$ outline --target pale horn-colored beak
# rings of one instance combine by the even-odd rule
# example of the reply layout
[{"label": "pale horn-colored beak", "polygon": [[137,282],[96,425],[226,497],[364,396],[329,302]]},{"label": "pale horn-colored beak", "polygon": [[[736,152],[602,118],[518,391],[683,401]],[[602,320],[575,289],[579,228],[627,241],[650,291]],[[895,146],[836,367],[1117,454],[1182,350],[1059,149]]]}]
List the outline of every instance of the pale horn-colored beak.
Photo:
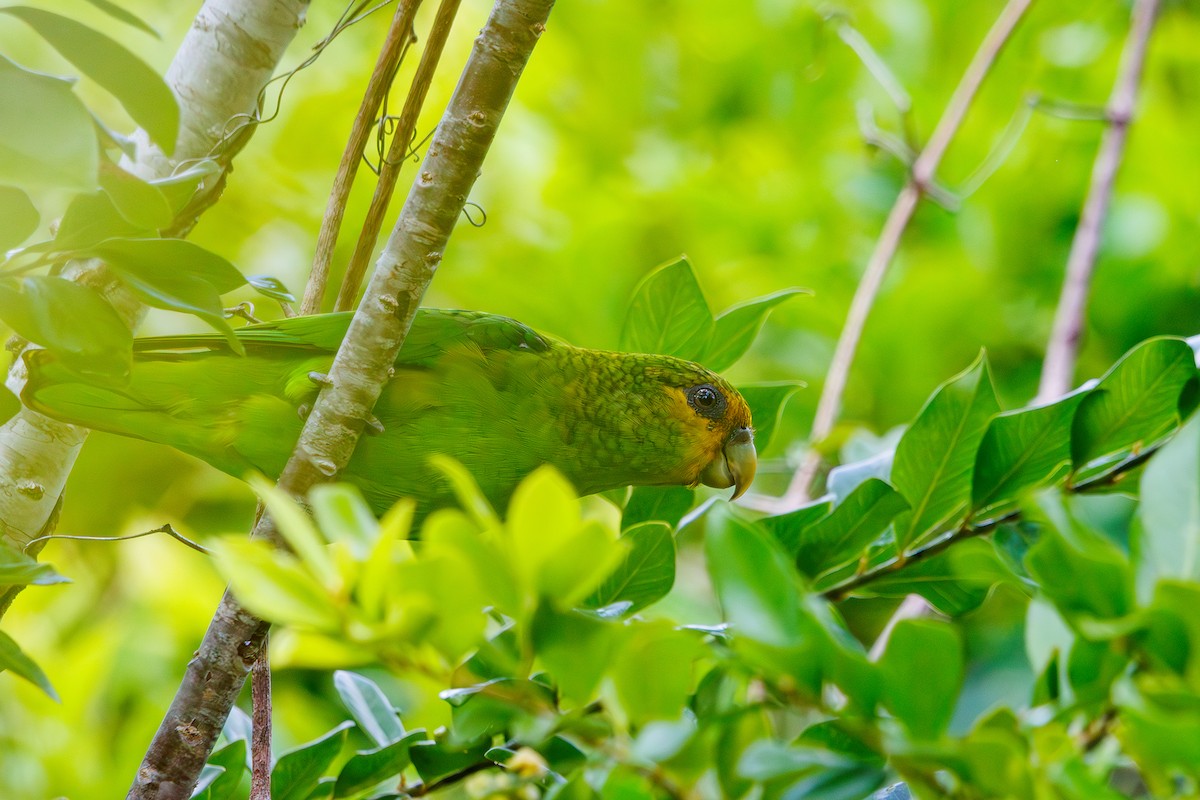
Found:
[{"label": "pale horn-colored beak", "polygon": [[705,466],[700,475],[701,482],[708,486],[719,488],[736,487],[731,500],[738,499],[748,488],[756,475],[757,457],[753,441],[753,431],[749,428],[740,428],[731,435],[724,448],[722,454]]}]

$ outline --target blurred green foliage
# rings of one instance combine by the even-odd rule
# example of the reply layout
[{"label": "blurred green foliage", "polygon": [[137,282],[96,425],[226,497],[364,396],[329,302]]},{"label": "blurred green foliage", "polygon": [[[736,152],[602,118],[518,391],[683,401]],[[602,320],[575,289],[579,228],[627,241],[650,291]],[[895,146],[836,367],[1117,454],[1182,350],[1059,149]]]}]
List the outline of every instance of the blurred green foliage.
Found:
[{"label": "blurred green foliage", "polygon": [[[717,3],[579,0],[556,7],[472,197],[488,214],[483,228],[459,225],[426,304],[501,312],[581,345],[617,347],[632,291],[655,266],[687,252],[715,309],[791,286],[809,286],[816,296],[779,305],[750,351],[729,373],[736,383],[805,380],[810,387],[792,398],[759,474],[758,489],[777,493],[802,442],[851,294],[905,172],[892,156],[866,145],[858,122],[865,103],[880,127],[898,133],[905,125],[890,98],[823,16],[834,6],[794,0]],[[962,738],[947,752],[910,756],[957,759],[963,779],[985,788],[1018,775],[1027,758],[1010,714],[979,715],[997,702],[1094,706],[1112,696],[1126,719],[1129,752],[1168,771],[1195,762],[1194,683],[1195,558],[1173,558],[1194,526],[1157,486],[1195,470],[1195,423],[1173,441],[1157,480],[1147,468],[1141,507],[1117,495],[1030,511],[1051,534],[1030,549],[1024,527],[1009,526],[974,551],[965,543],[930,563],[943,578],[938,608],[973,610],[956,620],[963,662],[933,665],[964,685],[956,709],[906,706],[884,693],[879,699],[917,740],[947,729]],[[919,210],[865,332],[846,398],[847,461],[887,448],[874,438],[914,418],[931,389],[986,349],[1001,408],[1017,408],[1031,396],[1101,126],[1038,110],[996,173],[953,214],[928,203]],[[0,675],[8,701],[0,705],[0,797],[116,796],[124,792],[224,585],[209,560],[163,537],[116,545],[53,541],[42,555],[75,582],[25,591],[4,626],[41,665],[62,698],[57,705],[32,684]],[[1156,32],[1090,302],[1079,378],[1097,377],[1133,345],[1152,335],[1193,335],[1200,326],[1196,129],[1200,128],[1200,19],[1192,2],[1168,3]],[[226,192],[189,237],[251,275],[275,275],[295,292],[303,287],[329,185],[388,15],[384,11],[351,28],[265,105],[272,117],[239,156]],[[1031,95],[1089,107],[1105,103],[1127,23],[1128,4],[1101,0],[1036,4],[995,67],[938,177],[952,191],[965,184]],[[59,531],[98,536],[144,531],[169,521],[203,541],[247,530],[255,501],[245,486],[178,454],[144,443],[93,435],[72,477]],[[912,96],[911,129],[923,141],[1000,4],[941,0],[848,0],[837,5]],[[802,744],[767,744],[717,768],[728,792],[757,781],[789,786],[818,775],[877,777],[878,758],[853,749],[819,763]],[[324,737],[347,713],[325,669],[293,668],[276,676],[277,749]],[[72,15],[119,41],[162,73],[191,20],[191,7],[149,0],[122,3],[161,33],[156,39],[81,3],[68,12],[49,0],[32,5]],[[646,615],[715,624],[723,619],[705,579],[697,525],[679,533],[678,581]],[[767,613],[763,630],[738,652],[752,664],[781,664],[800,687],[822,678],[773,649],[799,630],[840,629],[806,610],[782,621]],[[787,565],[798,533],[736,536],[714,523],[708,542],[750,573]],[[454,716],[433,679],[370,671],[403,714],[432,730]],[[484,0],[466,0],[418,132],[429,133],[488,8]],[[10,15],[0,20],[0,52],[25,67],[60,76],[80,72]],[[1078,577],[1030,603],[1016,584],[990,590],[995,562],[1027,564],[1031,575]],[[885,597],[840,603],[847,630],[870,642],[895,603]],[[134,124],[119,99],[86,77],[72,90],[114,130],[128,132]],[[316,3],[292,51],[294,65],[328,31],[341,7]],[[851,496],[879,526],[907,511],[877,485]],[[995,418],[978,446],[1011,453],[1040,422],[1028,419],[1003,432]],[[824,526],[826,554],[867,538],[821,512],[794,522]],[[37,241],[67,209],[69,194],[53,188],[37,195]],[[830,645],[839,684],[870,692],[859,657]],[[764,734],[753,719],[707,735],[732,754]],[[1067,760],[1054,781],[1083,796],[1100,790],[1086,764]],[[1072,732],[1061,717],[1033,738],[1040,758],[1065,751]],[[775,604],[772,598],[721,595],[725,574],[711,577],[730,618]],[[954,488],[963,503],[1007,502],[1001,482]],[[904,628],[897,649],[945,638],[945,629],[919,622]],[[169,334],[203,322],[153,311],[142,331]],[[1148,685],[1121,673],[1137,657],[1161,666],[1159,685]],[[4,196],[4,214],[22,231],[33,223],[22,198]],[[360,219],[371,191],[365,173],[356,186],[346,219]],[[647,752],[670,753],[671,731],[647,727]],[[611,506],[593,497],[582,513],[613,522]],[[1021,488],[1065,477],[1059,459]],[[247,286],[225,297],[273,308]],[[716,678],[693,689],[718,703],[723,682]],[[354,237],[342,235],[334,267],[348,259]],[[646,778],[617,771],[611,780],[637,788]],[[1077,580],[1113,590],[1070,593]],[[372,744],[357,731],[343,734],[358,748]],[[397,85],[406,86],[416,61],[408,60]],[[788,718],[786,728],[798,734],[808,722]],[[1023,689],[1036,678],[1040,694],[1031,700]],[[1103,471],[1110,450],[1091,451]],[[626,703],[640,687],[625,680]]]}]

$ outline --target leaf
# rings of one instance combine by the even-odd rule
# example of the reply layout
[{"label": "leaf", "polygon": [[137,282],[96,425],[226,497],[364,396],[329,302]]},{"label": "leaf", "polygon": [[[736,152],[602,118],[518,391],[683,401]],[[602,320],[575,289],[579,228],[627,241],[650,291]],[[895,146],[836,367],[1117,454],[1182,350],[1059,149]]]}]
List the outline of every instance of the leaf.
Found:
[{"label": "leaf", "polygon": [[796,561],[801,571],[812,577],[856,558],[885,531],[894,518],[909,507],[907,501],[887,483],[876,478],[871,478],[861,484],[828,516],[810,527],[800,541]]},{"label": "leaf", "polygon": [[635,290],[620,338],[620,349],[629,352],[664,354],[695,361],[703,355],[707,347],[714,325],[710,310],[690,264],[684,256],[657,268],[644,278]]},{"label": "leaf", "polygon": [[345,721],[317,739],[281,754],[271,773],[271,800],[305,800],[317,785],[320,778],[339,754],[345,742],[347,729],[354,727],[354,723]]},{"label": "leaf", "polygon": [[361,729],[378,745],[382,747],[400,741],[406,734],[395,709],[377,684],[364,676],[348,671],[339,670],[334,672],[334,685],[342,702]]},{"label": "leaf", "polygon": [[[217,750],[210,756],[205,767],[205,771],[212,770],[213,774],[206,784],[204,773],[192,797],[198,800],[223,800],[231,795],[240,784],[246,772],[246,764],[248,740],[239,739],[233,741]],[[206,789],[200,793],[201,784]]]},{"label": "leaf", "polygon": [[56,571],[51,565],[43,563],[8,545],[0,542],[0,586],[23,585],[51,585],[70,582],[70,580]]},{"label": "leaf", "polygon": [[156,38],[161,38],[157,31],[135,15],[127,11],[109,0],[86,0],[101,11],[124,23],[148,33]]},{"label": "leaf", "polygon": [[483,754],[490,748],[488,742],[461,747],[440,740],[414,742],[409,749],[412,762],[423,782],[427,785],[472,766],[486,761]]},{"label": "leaf", "polygon": [[617,655],[608,662],[608,672],[624,712],[635,726],[654,720],[676,720],[681,715],[692,688],[693,662],[705,654],[706,648],[695,634],[678,630],[664,619],[636,626]]},{"label": "leaf", "polygon": [[157,230],[171,224],[174,213],[166,197],[157,187],[107,161],[101,164],[99,181],[102,189],[110,199],[118,213],[134,227],[143,230]]},{"label": "leaf", "polygon": [[898,622],[894,628],[879,663],[883,677],[884,703],[916,739],[936,740],[945,730],[953,713],[964,674],[962,647],[957,631],[946,623],[917,619],[906,619]]},{"label": "leaf", "polygon": [[827,492],[832,495],[835,503],[840,503],[852,493],[862,483],[872,478],[888,481],[891,475],[895,456],[895,449],[890,449],[865,459],[837,466],[832,469],[826,481]]},{"label": "leaf", "polygon": [[695,491],[684,486],[639,486],[634,488],[624,507],[621,520],[622,530],[626,530],[644,522],[655,521],[662,521],[675,528],[694,502]]},{"label": "leaf", "polygon": [[0,670],[9,670],[39,687],[54,701],[60,702],[59,697],[43,671],[31,658],[22,651],[17,643],[4,632],[0,630]]},{"label": "leaf", "polygon": [[26,193],[20,189],[10,186],[0,186],[0,217],[4,222],[0,229],[0,256],[6,251],[16,247],[21,244],[35,232],[40,221],[40,215]]},{"label": "leaf", "polygon": [[780,800],[863,800],[882,785],[887,777],[887,773],[881,769],[856,765],[851,767],[836,769],[824,769],[811,776],[803,778],[788,787]]},{"label": "leaf", "polygon": [[38,252],[62,252],[83,251],[109,238],[151,235],[151,231],[134,226],[120,214],[107,194],[101,191],[76,194],[69,204],[61,220],[54,239],[32,245],[27,249]]},{"label": "leaf", "polygon": [[783,302],[799,294],[812,294],[808,289],[790,288],[738,304],[728,309],[715,319],[710,341],[700,361],[712,371],[721,372],[729,368],[743,356],[757,336],[770,311]]},{"label": "leaf", "polygon": [[592,700],[596,688],[611,664],[612,658],[624,629],[579,611],[558,611],[550,604],[541,602],[533,618],[530,634],[537,656],[553,677],[558,690],[570,706],[582,707]]},{"label": "leaf", "polygon": [[339,631],[341,627],[339,615],[325,590],[293,555],[277,550],[265,542],[237,537],[229,537],[212,542],[218,570],[229,583],[235,595],[251,612],[272,622],[307,626],[324,631]]},{"label": "leaf", "polygon": [[1053,484],[1065,477],[1070,469],[1071,421],[1077,409],[1091,389],[1084,388],[1050,404],[998,414],[989,423],[976,456],[972,482],[972,500],[973,516],[982,519],[994,510],[1034,489]]},{"label": "leaf", "polygon": [[1193,417],[1178,434],[1155,454],[1146,467],[1141,479],[1140,529],[1137,538],[1137,565],[1140,578],[1150,584],[1160,578],[1179,578],[1191,581],[1200,581],[1200,417]]},{"label": "leaf", "polygon": [[1072,482],[1077,484],[1105,473],[1129,451],[1136,451],[1151,446],[1178,426],[1180,401],[1185,389],[1196,380],[1195,356],[1183,338],[1161,337],[1145,341],[1131,350],[1106,373],[1095,388],[1081,403],[1073,421],[1071,447],[1073,466]]},{"label": "leaf", "polygon": [[0,183],[32,187],[55,187],[85,191],[96,188],[99,163],[99,148],[89,112],[71,90],[71,81],[29,71],[0,55],[0,109],[21,109],[22,113],[0,113]]},{"label": "leaf", "polygon": [[382,781],[399,776],[411,763],[410,752],[411,745],[418,741],[424,741],[426,735],[422,729],[405,735],[402,739],[385,746],[371,750],[359,751],[346,762],[339,771],[333,795],[336,798],[350,797],[369,789]]},{"label": "leaf", "polygon": [[255,275],[246,277],[247,282],[260,294],[269,298],[286,303],[294,303],[296,298],[279,279],[272,276],[262,275]]},{"label": "leaf", "polygon": [[841,754],[817,747],[788,745],[782,742],[764,739],[753,743],[744,752],[738,765],[738,774],[758,782],[764,782],[782,778],[811,773],[821,769],[851,766],[855,763]]},{"label": "leaf", "polygon": [[804,384],[793,382],[776,382],[745,385],[737,387],[750,409],[755,431],[754,435],[756,449],[760,452],[764,452],[770,444],[784,407],[789,399],[803,388]]},{"label": "leaf", "polygon": [[912,510],[901,515],[895,522],[897,547],[902,552],[934,532],[955,526],[965,519],[971,494],[972,474],[978,448],[989,420],[999,409],[985,358],[983,354],[964,372],[939,387],[898,443],[890,481],[909,503]]},{"label": "leaf", "polygon": [[807,532],[819,521],[828,516],[832,508],[832,502],[827,498],[822,498],[791,512],[759,520],[758,524],[768,531],[794,561],[800,552]]},{"label": "leaf", "polygon": [[585,601],[585,607],[600,608],[620,606],[622,614],[633,614],[665,597],[675,583],[675,550],[671,527],[663,522],[653,521],[638,524],[624,531],[620,539],[630,546],[620,564]]},{"label": "leaf", "polygon": [[333,484],[318,484],[310,490],[308,499],[318,528],[331,540],[345,543],[356,560],[360,562],[366,561],[380,535],[380,525],[363,498],[359,488],[349,484],[337,483]]},{"label": "leaf", "polygon": [[173,153],[179,126],[179,108],[174,96],[161,77],[143,61],[114,40],[72,19],[39,9],[21,6],[0,7],[0,12],[16,17],[30,26],[64,57],[114,96],[138,125],[142,127],[168,156]]},{"label": "leaf", "polygon": [[959,542],[944,552],[919,562],[907,564],[903,569],[881,577],[854,592],[858,596],[902,597],[918,593],[940,612],[954,618],[980,607],[995,584],[1014,581],[1015,575],[998,555],[991,541],[976,539]]},{"label": "leaf", "polygon": [[130,371],[132,335],[114,309],[91,288],[58,277],[26,276],[18,279],[0,279],[0,318],[21,336],[54,352],[68,368],[81,375],[109,381],[126,377]]},{"label": "leaf", "polygon": [[250,476],[248,482],[262,501],[274,521],[278,533],[308,570],[324,587],[333,588],[339,585],[340,580],[325,538],[315,525],[313,520],[299,503],[286,492],[260,476]]}]

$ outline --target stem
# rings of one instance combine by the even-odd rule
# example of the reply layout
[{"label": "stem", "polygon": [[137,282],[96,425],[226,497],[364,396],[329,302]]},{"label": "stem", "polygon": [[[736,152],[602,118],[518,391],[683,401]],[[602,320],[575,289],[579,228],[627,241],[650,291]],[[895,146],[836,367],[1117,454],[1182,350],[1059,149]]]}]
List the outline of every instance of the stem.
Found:
[{"label": "stem", "polygon": [[1102,229],[1108,210],[1135,108],[1150,37],[1159,8],[1159,0],[1135,0],[1132,11],[1131,26],[1123,47],[1120,65],[1106,114],[1107,122],[1093,166],[1089,188],[1068,257],[1065,277],[1045,357],[1037,401],[1049,401],[1069,391],[1074,374],[1079,342],[1083,328],[1087,298],[1099,248]]},{"label": "stem", "polygon": [[[300,498],[315,484],[333,477],[347,463],[398,354],[421,299],[433,275],[528,58],[544,28],[553,0],[497,0],[483,32],[476,40],[462,76],[434,136],[419,173],[329,372],[329,384],[321,391],[279,481],[280,488]],[[227,592],[144,759],[130,797],[188,797],[251,667],[262,651],[269,624],[251,615]],[[251,535],[278,543],[280,539],[270,514],[262,514]]]},{"label": "stem", "polygon": [[[818,404],[810,439],[814,445],[829,436],[838,417],[849,374],[862,333],[880,287],[921,197],[933,188],[936,170],[962,122],[982,83],[1033,0],[1009,0],[976,52],[955,89],[928,142],[914,161],[910,178],[895,201],[851,303]],[[784,507],[796,507],[807,500],[822,462],[819,452],[811,448],[784,495]]]},{"label": "stem", "polygon": [[421,0],[403,0],[397,8],[352,126],[351,132],[333,183],[316,245],[312,267],[300,311],[302,315],[319,313],[324,296],[334,249],[337,241],[351,189],[377,114],[391,86],[399,66],[413,39],[413,22]]},{"label": "stem", "polygon": [[352,309],[366,269],[367,262],[376,244],[402,165],[406,159],[417,121],[461,0],[442,0],[439,7],[386,156],[381,160],[379,178],[354,251],[345,273],[335,305],[335,310],[343,311]]},{"label": "stem", "polygon": [[251,785],[249,800],[271,800],[271,741],[272,719],[271,678],[269,659],[269,637],[264,637],[263,644],[251,672],[252,709],[251,776]]}]

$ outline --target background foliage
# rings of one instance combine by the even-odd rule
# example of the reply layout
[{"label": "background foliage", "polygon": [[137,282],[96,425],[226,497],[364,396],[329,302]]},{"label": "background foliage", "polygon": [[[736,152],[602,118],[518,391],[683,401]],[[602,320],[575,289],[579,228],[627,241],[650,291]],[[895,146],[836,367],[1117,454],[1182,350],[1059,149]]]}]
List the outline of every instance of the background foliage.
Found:
[{"label": "background foliage", "polygon": [[[798,285],[815,293],[779,304],[752,349],[729,373],[735,382],[804,379],[810,387],[791,399],[755,486],[762,493],[781,490],[804,435],[852,291],[905,172],[893,158],[864,144],[859,122],[866,108],[889,131],[902,125],[893,104],[826,17],[833,9],[805,2],[705,3],[561,2],[526,74],[472,199],[488,213],[483,228],[460,225],[426,303],[501,312],[582,345],[617,347],[635,287],[657,265],[688,252],[713,310]],[[886,685],[939,669],[944,685],[962,684],[962,694],[940,693],[921,708],[884,695],[880,703],[902,722],[901,743],[970,733],[954,753],[909,753],[918,775],[921,757],[956,759],[981,787],[997,752],[1019,753],[1018,723],[999,707],[1103,705],[1116,692],[1129,719],[1126,749],[1168,770],[1198,760],[1171,731],[1194,730],[1194,670],[1169,609],[1187,608],[1195,574],[1179,574],[1178,546],[1128,536],[1129,528],[1187,532],[1189,522],[1169,519],[1162,489],[1144,495],[1140,512],[1118,495],[1076,505],[1055,495],[1024,512],[1046,532],[1015,581],[962,586],[938,608],[959,614],[953,626],[924,620],[904,625],[878,666]],[[877,438],[914,419],[933,389],[987,350],[987,368],[974,366],[976,381],[994,380],[998,408],[1018,408],[1030,399],[1101,126],[1038,111],[997,171],[952,214],[928,203],[920,210],[866,331],[847,397],[842,457],[853,463],[882,449]],[[0,794],[11,797],[107,796],[122,793],[224,586],[212,562],[166,538],[114,545],[54,541],[42,555],[74,583],[28,591],[6,619],[6,629],[45,669],[62,703],[9,676],[0,677],[12,701],[0,705]],[[1092,295],[1079,377],[1098,377],[1134,345],[1150,336],[1198,332],[1196,160],[1199,19],[1189,3],[1173,3],[1159,23]],[[225,194],[189,237],[251,274],[273,274],[294,290],[302,288],[331,177],[387,16],[381,13],[348,30],[288,84],[277,114],[241,153]],[[1098,107],[1108,95],[1128,16],[1126,3],[1098,1],[1036,4],[997,65],[938,176],[951,191],[966,185],[1030,95]],[[106,535],[147,530],[168,521],[203,542],[247,529],[255,499],[247,487],[162,447],[94,435],[72,477],[61,532]],[[839,6],[912,96],[911,128],[925,136],[999,4],[889,0]],[[670,594],[642,616],[710,625],[723,621],[710,580],[732,619],[740,613],[723,591],[737,576],[706,574],[701,527],[708,527],[707,549],[750,547],[752,563],[780,566],[773,538],[728,519],[680,532],[678,578]],[[279,749],[322,737],[345,719],[346,680],[336,683],[301,644],[275,686]],[[69,12],[129,46],[161,73],[194,9],[147,1],[126,4],[162,34],[157,40],[82,4]],[[878,775],[878,762],[860,751],[817,765],[767,745],[743,768],[743,779],[784,787],[818,774]],[[416,673],[369,669],[409,727],[448,724],[456,708],[435,696],[443,686]],[[69,76],[80,72],[8,15],[0,19],[0,51],[26,67]],[[840,603],[848,630],[869,642],[896,601],[886,597]],[[488,7],[466,1],[443,63],[460,64]],[[133,125],[113,96],[86,78],[73,89],[117,131]],[[1159,471],[1162,486],[1195,473],[1194,424]],[[326,33],[340,9],[317,3],[293,51],[295,62]],[[1173,678],[1150,700],[1116,679],[1142,662]],[[887,486],[867,483],[857,489],[864,512],[910,514],[887,500]],[[954,548],[967,574],[988,576],[994,552],[965,544]],[[419,135],[429,131],[457,76],[453,67],[439,76]],[[154,311],[142,331],[159,334],[204,324],[194,319]],[[42,234],[66,206],[65,193],[38,194]],[[1096,776],[1067,759],[1059,781],[1093,789]],[[1075,734],[1068,720],[1037,741],[1049,754]],[[752,649],[737,656],[770,672],[794,666]],[[785,641],[813,622],[806,613],[774,624]],[[932,649],[961,652],[961,660],[925,664],[908,657]],[[1016,525],[1000,541],[1020,560],[1027,544]],[[361,730],[338,733],[360,749],[393,741],[365,737]],[[636,723],[670,715],[626,700]],[[370,187],[360,180],[347,219],[364,211]],[[252,298],[265,313],[271,305],[245,287],[225,296],[226,303]],[[779,730],[798,734],[813,719],[786,717]],[[669,647],[687,651],[700,639],[671,634]],[[1029,601],[1028,580],[1057,588]],[[915,517],[903,527],[915,542],[927,532]],[[584,507],[617,525],[599,500]],[[675,679],[696,690],[701,671]],[[343,241],[334,263],[347,259],[353,241]],[[899,452],[892,482],[905,486]],[[1154,584],[1164,574],[1185,582]]]}]

